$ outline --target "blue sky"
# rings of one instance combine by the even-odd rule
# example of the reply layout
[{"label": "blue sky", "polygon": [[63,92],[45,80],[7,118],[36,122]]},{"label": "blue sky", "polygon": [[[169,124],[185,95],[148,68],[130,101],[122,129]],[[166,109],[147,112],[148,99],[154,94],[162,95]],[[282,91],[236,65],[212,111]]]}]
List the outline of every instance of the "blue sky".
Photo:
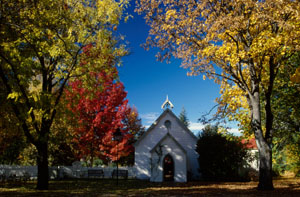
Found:
[{"label": "blue sky", "polygon": [[149,28],[145,23],[143,17],[133,12],[134,4],[127,10],[133,17],[125,23],[122,23],[118,29],[118,32],[125,36],[125,40],[129,42],[128,47],[131,54],[123,58],[123,64],[119,69],[120,80],[124,83],[125,88],[128,93],[129,104],[136,107],[142,120],[142,124],[147,127],[151,125],[154,121],[162,112],[161,106],[168,94],[169,100],[175,105],[173,112],[178,116],[184,106],[187,116],[190,121],[190,129],[197,134],[204,126],[197,122],[201,115],[209,111],[215,104],[215,98],[219,96],[219,86],[211,80],[203,80],[201,76],[191,77],[186,75],[188,70],[180,67],[181,61],[173,58],[169,64],[157,61],[155,55],[158,49],[152,48],[148,51],[144,50],[140,45],[144,43],[147,37]]}]

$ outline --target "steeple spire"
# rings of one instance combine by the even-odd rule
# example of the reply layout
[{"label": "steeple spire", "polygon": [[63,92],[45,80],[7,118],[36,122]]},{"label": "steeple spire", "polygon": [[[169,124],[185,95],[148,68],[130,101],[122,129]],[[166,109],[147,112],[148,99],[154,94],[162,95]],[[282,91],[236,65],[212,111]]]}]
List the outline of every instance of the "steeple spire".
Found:
[{"label": "steeple spire", "polygon": [[167,94],[165,102],[163,103],[161,107],[162,109],[166,108],[166,109],[170,107],[171,109],[175,107],[174,106],[168,98],[168,96]]}]

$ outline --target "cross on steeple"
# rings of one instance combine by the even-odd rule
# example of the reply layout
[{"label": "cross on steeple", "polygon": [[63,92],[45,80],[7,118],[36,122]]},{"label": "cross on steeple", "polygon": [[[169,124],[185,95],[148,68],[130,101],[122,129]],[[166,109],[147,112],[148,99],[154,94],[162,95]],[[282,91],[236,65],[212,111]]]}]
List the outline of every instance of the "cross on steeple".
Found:
[{"label": "cross on steeple", "polygon": [[168,98],[168,94],[164,103],[163,103],[161,107],[162,109],[166,108],[166,109],[170,107],[171,109],[175,107],[174,106]]}]

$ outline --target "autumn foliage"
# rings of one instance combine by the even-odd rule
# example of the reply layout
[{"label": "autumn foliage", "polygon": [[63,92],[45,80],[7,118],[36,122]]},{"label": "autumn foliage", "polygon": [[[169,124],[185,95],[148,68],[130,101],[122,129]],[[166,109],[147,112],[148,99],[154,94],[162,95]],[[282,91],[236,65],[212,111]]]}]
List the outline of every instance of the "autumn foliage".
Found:
[{"label": "autumn foliage", "polygon": [[94,58],[93,62],[98,62],[93,66],[97,68],[106,67],[106,59],[101,59],[108,54],[115,57],[113,65],[118,63],[118,59],[125,53],[125,46],[119,43],[120,39],[113,33],[124,15],[123,11],[128,3],[127,1],[101,0],[60,0],[56,1],[50,0],[41,0],[37,1],[27,0],[3,0],[1,3],[0,16],[1,14],[0,27],[0,77],[6,90],[7,100],[13,110],[16,117],[28,142],[34,145],[37,150],[37,163],[38,167],[37,188],[43,190],[48,188],[48,181],[49,175],[48,168],[49,164],[48,159],[48,154],[49,137],[52,133],[51,129],[65,88],[71,78],[73,79],[82,75],[80,68],[81,56],[83,49],[87,44],[92,43],[101,55]]},{"label": "autumn foliage", "polygon": [[[250,112],[248,114],[241,111],[246,116],[243,120],[250,120],[251,130],[255,137],[260,155],[260,175],[258,188],[264,190],[272,190],[272,137],[274,132],[273,123],[274,118],[271,101],[274,88],[274,82],[280,69],[288,72],[288,60],[294,55],[299,53],[300,23],[300,5],[299,1],[284,0],[280,1],[269,0],[261,1],[239,0],[205,0],[201,1],[189,0],[170,0],[166,1],[156,0],[139,0],[136,11],[141,14],[145,14],[146,23],[150,26],[149,35],[145,44],[146,50],[150,47],[158,47],[160,51],[157,55],[160,60],[168,60],[172,57],[182,59],[182,66],[189,69],[192,76],[202,74],[204,79],[208,77],[221,85],[221,92],[223,101],[217,100],[226,107],[221,110],[231,109],[228,113],[231,117],[235,111],[243,107],[248,107]],[[297,82],[299,70],[290,74],[293,81]],[[266,105],[261,105],[262,100]]]},{"label": "autumn foliage", "polygon": [[[78,124],[76,128],[74,128],[74,140],[78,146],[79,154],[77,155],[81,158],[85,157],[106,159],[117,160],[117,150],[118,152],[118,158],[128,155],[133,148],[128,144],[128,140],[133,136],[128,132],[128,128],[122,123],[126,116],[131,110],[128,105],[128,100],[125,98],[127,94],[124,90],[123,83],[115,81],[114,75],[117,73],[116,69],[112,69],[114,70],[111,72],[102,71],[98,73],[90,72],[88,76],[96,80],[92,87],[85,87],[80,80],[76,80],[70,83],[70,89],[66,91],[66,98],[68,102],[68,107],[74,115],[74,118],[78,120]],[[122,139],[118,142],[113,139],[114,134],[118,128],[120,128],[122,133]]]}]

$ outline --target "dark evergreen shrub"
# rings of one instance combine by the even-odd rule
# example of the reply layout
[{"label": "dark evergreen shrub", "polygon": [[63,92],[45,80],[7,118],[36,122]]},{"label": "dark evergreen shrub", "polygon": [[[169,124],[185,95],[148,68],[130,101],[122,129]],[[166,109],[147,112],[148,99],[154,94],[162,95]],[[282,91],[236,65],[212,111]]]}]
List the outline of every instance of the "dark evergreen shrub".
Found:
[{"label": "dark evergreen shrub", "polygon": [[200,168],[199,170],[202,175],[202,178],[206,180],[229,181],[234,181],[244,179],[247,177],[241,177],[241,170],[245,164],[245,159],[249,158],[247,151],[243,145],[237,137],[233,136],[228,137],[218,133],[214,130],[205,130],[200,134],[196,150],[199,155],[198,159]]}]

